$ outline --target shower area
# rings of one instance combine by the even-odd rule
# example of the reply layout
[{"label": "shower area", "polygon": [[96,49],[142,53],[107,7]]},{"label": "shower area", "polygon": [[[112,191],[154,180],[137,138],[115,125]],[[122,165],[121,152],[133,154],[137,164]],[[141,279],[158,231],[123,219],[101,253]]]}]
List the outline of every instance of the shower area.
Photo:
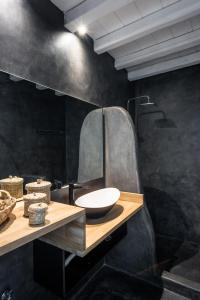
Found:
[{"label": "shower area", "polygon": [[200,118],[200,91],[199,87],[200,73],[200,65],[189,68],[136,81],[133,88],[134,96],[127,102],[127,109],[130,113],[134,122],[137,132],[139,148],[139,159],[141,178],[144,190],[145,200],[152,219],[156,241],[156,251],[157,261],[156,268],[166,285],[172,285],[188,295],[188,291],[193,291],[199,295],[200,289],[200,175]]}]

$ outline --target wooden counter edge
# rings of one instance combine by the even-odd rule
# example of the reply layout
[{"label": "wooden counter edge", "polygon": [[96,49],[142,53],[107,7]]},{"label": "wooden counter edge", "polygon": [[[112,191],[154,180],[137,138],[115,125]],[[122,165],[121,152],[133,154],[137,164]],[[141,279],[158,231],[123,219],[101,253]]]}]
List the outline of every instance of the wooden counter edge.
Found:
[{"label": "wooden counter edge", "polygon": [[0,256],[1,256],[14,250],[22,246],[51,232],[59,228],[64,226],[73,221],[81,217],[85,217],[85,210],[77,207],[77,211],[72,213],[71,215],[64,218],[54,223],[38,227],[38,231],[31,232],[25,236],[20,237],[20,238],[7,243],[7,244],[0,246]]}]

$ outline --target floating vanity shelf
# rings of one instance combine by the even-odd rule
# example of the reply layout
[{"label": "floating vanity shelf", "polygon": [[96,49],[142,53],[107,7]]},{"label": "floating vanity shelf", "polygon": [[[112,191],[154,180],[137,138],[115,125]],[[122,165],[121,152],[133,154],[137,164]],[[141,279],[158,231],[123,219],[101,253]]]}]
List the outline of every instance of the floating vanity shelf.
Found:
[{"label": "floating vanity shelf", "polygon": [[5,254],[21,246],[42,236],[60,227],[65,226],[69,223],[78,218],[82,218],[85,219],[85,214],[83,209],[76,207],[54,202],[51,203],[48,209],[48,213],[46,217],[46,224],[43,226],[29,226],[28,222],[29,222],[28,218],[23,217],[24,209],[23,202],[17,202],[16,206],[13,211],[11,215],[9,220],[0,226],[0,255]]},{"label": "floating vanity shelf", "polygon": [[79,217],[75,220],[65,226],[61,227],[42,237],[41,240],[54,246],[58,247],[63,250],[73,253],[81,257],[83,257],[89,253],[93,249],[98,245],[107,237],[129,219],[137,212],[143,207],[143,194],[138,194],[123,192],[121,192],[121,196],[117,203],[109,213],[104,217],[100,219],[92,220],[87,220],[87,223],[83,216]]},{"label": "floating vanity shelf", "polygon": [[28,218],[23,217],[24,208],[22,202],[17,203],[8,221],[0,226],[0,255],[5,254],[29,242],[39,238],[43,241],[64,250],[75,254],[81,257],[83,257],[98,245],[107,237],[130,218],[143,206],[143,195],[123,192],[121,192],[121,196],[117,203],[109,213],[104,218],[93,220],[86,220],[85,214],[85,210],[81,208],[55,202],[52,202],[48,208],[48,212],[45,225],[41,226],[29,226],[28,222]]}]

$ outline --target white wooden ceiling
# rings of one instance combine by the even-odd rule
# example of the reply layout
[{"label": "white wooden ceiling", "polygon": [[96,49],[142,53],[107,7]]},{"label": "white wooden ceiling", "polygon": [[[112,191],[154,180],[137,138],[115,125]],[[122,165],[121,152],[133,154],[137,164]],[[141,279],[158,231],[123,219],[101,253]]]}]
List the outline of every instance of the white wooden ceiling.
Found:
[{"label": "white wooden ceiling", "polygon": [[94,39],[94,49],[97,54],[108,52],[115,60],[115,66],[117,70],[126,68],[128,72],[128,77],[131,81],[188,66],[200,63],[200,0],[81,0],[51,0],[56,6],[64,12],[65,18],[65,27],[72,32],[76,32],[81,25],[87,26],[87,33]]}]

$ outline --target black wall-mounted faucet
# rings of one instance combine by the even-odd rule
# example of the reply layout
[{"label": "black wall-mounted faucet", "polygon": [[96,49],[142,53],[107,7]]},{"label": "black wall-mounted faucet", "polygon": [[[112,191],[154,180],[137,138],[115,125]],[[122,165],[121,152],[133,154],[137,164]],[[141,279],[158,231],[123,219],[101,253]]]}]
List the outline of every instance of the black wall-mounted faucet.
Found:
[{"label": "black wall-mounted faucet", "polygon": [[81,184],[75,183],[69,183],[69,203],[70,205],[74,205],[75,199],[74,191],[77,189],[79,189],[83,187]]},{"label": "black wall-mounted faucet", "polygon": [[[105,187],[105,182],[104,177],[100,178],[94,179],[93,180],[81,183],[70,183],[68,184],[69,188],[69,203],[70,205],[74,205],[75,203],[75,190],[83,188],[85,190],[89,190],[87,191],[91,192]],[[84,190],[83,192],[84,195]]]}]

